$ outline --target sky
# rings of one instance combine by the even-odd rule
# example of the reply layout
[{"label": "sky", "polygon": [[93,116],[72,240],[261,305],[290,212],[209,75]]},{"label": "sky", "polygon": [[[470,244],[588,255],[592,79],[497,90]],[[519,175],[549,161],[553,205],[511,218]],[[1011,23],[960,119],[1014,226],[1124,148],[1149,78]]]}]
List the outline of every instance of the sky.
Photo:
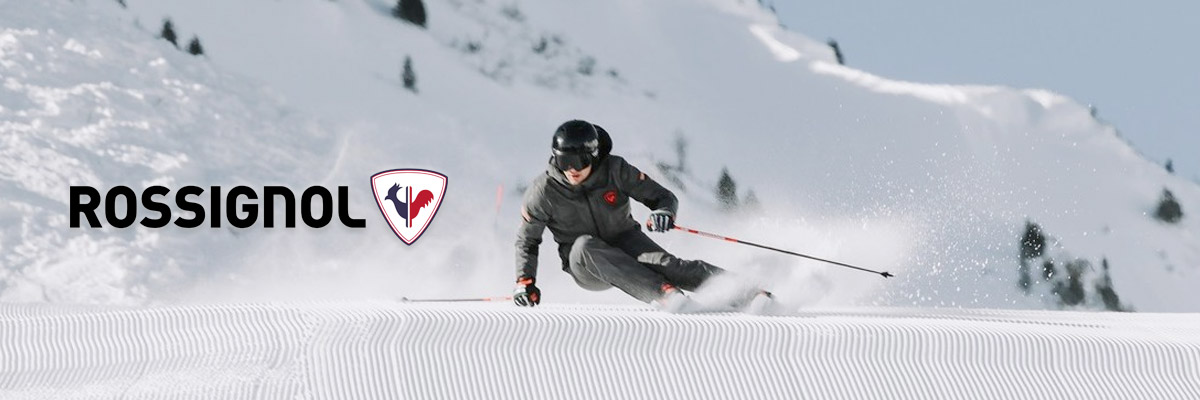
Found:
[{"label": "sky", "polygon": [[1113,124],[1128,141],[1149,159],[1161,163],[1171,158],[1177,174],[1200,182],[1200,43],[1200,2],[1155,0],[1140,2],[1062,0],[1054,1],[1017,0],[996,2],[937,0],[863,0],[841,1],[775,0],[776,13],[789,29],[817,39],[836,38],[849,66],[890,78],[931,83],[992,84],[1023,88],[1042,88],[1069,96],[1081,103],[1095,106],[1101,119]]}]

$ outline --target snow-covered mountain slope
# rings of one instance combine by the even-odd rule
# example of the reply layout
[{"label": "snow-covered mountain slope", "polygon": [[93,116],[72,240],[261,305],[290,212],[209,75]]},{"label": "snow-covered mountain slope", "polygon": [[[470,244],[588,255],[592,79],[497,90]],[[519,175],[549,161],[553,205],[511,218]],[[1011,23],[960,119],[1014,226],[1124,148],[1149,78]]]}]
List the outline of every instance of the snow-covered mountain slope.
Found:
[{"label": "snow-covered mountain slope", "polygon": [[213,249],[232,249],[247,238],[226,231],[126,229],[69,229],[67,211],[68,185],[89,185],[103,189],[121,184],[140,189],[148,185],[267,184],[300,184],[319,181],[330,162],[329,149],[336,141],[311,119],[298,117],[270,91],[254,83],[217,70],[186,55],[162,50],[157,44],[143,40],[144,32],[85,12],[87,5],[70,3],[39,5],[9,1],[3,5],[6,19],[0,41],[4,86],[0,113],[4,141],[0,148],[0,182],[4,195],[0,205],[2,258],[0,298],[11,301],[27,301],[123,303],[146,297],[148,284],[169,284],[187,274],[179,268],[235,262],[238,256],[226,257]]},{"label": "snow-covered mountain slope", "polygon": [[657,398],[670,399],[789,398],[921,399],[930,398],[1017,399],[1061,399],[1197,398],[1200,394],[1200,321],[1193,315],[870,308],[850,310],[811,310],[794,317],[753,317],[729,315],[672,315],[624,306],[554,306],[531,310],[496,307],[359,303],[132,307],[68,307],[49,305],[0,305],[0,351],[0,397],[7,399],[202,398],[206,399],[559,398],[564,399]]},{"label": "snow-covered mountain slope", "polygon": [[[543,168],[550,132],[566,119],[585,118],[613,132],[617,151],[675,190],[682,197],[680,224],[893,272],[891,280],[676,233],[659,236],[664,247],[687,258],[703,258],[765,282],[794,306],[855,304],[1038,308],[1059,308],[1065,293],[1081,293],[1078,308],[1103,308],[1099,284],[1110,281],[1123,306],[1143,311],[1196,311],[1200,300],[1191,288],[1200,283],[1200,188],[1145,160],[1083,106],[1046,91],[901,83],[838,65],[823,44],[784,29],[755,3],[731,0],[449,1],[428,2],[428,30],[393,19],[385,0],[211,1],[91,1],[0,4],[0,250],[0,300],[9,301],[132,303],[214,299],[377,298],[396,295],[492,295],[510,291],[513,230],[521,186]],[[355,189],[350,214],[369,220],[367,229],[67,229],[67,185],[144,187],[153,184],[182,185],[348,185]],[[365,183],[374,172],[403,166],[443,171],[452,182],[437,220],[411,249],[396,240],[379,218]],[[543,251],[540,284],[549,303],[631,303],[620,292],[584,292],[559,271],[552,251]],[[751,188],[760,205],[722,214],[713,194],[719,171],[727,167],[744,195]],[[1048,251],[1026,262],[1031,288],[1020,290],[1019,242],[1028,219],[1044,229]],[[194,58],[155,36],[169,16],[184,43],[195,34],[207,55]],[[1177,224],[1151,218],[1163,188],[1173,191],[1186,216]],[[399,71],[410,56],[418,79],[416,93],[403,89]],[[654,166],[677,164],[675,144],[680,137],[688,143],[684,170]]]}]

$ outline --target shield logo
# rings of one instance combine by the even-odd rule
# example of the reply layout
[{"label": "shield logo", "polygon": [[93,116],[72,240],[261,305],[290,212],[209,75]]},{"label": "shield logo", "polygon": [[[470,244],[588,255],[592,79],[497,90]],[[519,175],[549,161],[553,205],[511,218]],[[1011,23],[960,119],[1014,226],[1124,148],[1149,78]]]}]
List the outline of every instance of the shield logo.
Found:
[{"label": "shield logo", "polygon": [[404,243],[411,245],[420,237],[431,222],[440,206],[447,187],[447,177],[441,173],[419,169],[394,169],[377,173],[371,177],[371,184],[377,204],[383,216],[393,231]]}]

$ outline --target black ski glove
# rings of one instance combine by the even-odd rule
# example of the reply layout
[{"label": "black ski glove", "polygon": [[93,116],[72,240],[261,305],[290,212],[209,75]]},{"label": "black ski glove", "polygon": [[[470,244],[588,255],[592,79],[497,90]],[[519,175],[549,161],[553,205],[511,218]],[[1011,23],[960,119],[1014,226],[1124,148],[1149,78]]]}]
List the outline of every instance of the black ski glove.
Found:
[{"label": "black ski glove", "polygon": [[670,211],[664,210],[656,210],[651,212],[648,220],[646,224],[648,230],[652,232],[665,232],[674,228],[674,216]]},{"label": "black ski glove", "polygon": [[523,276],[517,279],[517,285],[513,295],[513,300],[516,305],[526,307],[532,307],[539,304],[541,295],[540,290],[534,285],[534,279],[526,276]]}]

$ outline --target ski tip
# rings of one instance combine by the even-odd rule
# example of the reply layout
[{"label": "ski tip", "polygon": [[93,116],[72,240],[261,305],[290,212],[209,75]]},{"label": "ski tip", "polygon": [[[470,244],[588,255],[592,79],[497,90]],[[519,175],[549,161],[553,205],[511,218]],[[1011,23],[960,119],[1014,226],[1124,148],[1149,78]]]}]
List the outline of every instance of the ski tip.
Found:
[{"label": "ski tip", "polygon": [[882,272],[881,275],[886,278],[894,277],[894,275],[893,275],[888,272]]}]

